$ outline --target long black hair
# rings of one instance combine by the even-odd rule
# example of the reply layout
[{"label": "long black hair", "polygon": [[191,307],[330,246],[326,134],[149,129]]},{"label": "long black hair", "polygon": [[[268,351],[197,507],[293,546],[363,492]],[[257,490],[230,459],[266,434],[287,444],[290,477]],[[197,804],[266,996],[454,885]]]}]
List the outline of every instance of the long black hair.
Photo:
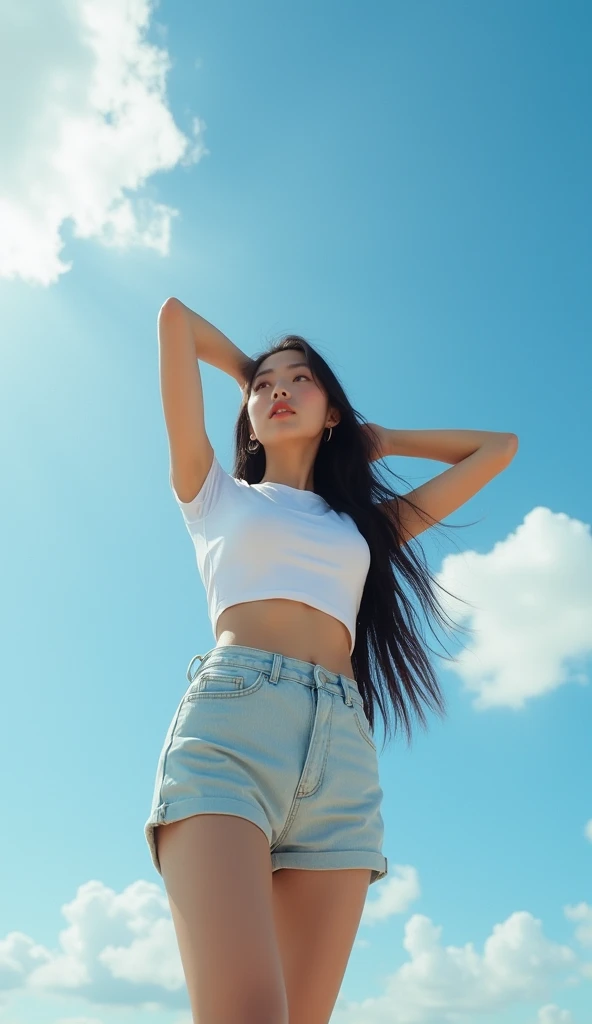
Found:
[{"label": "long black hair", "polygon": [[409,745],[412,738],[411,711],[415,712],[423,728],[428,726],[423,704],[444,718],[446,711],[446,701],[424,648],[429,646],[417,626],[417,612],[402,586],[406,584],[420,604],[428,620],[431,616],[443,625],[465,632],[465,628],[452,623],[438,602],[433,590],[435,586],[445,590],[430,573],[424,553],[417,538],[405,544],[400,542],[399,507],[401,500],[415,508],[429,526],[441,525],[407,498],[393,490],[379,478],[374,458],[373,439],[363,427],[367,422],[352,406],[339,380],[326,361],[307,340],[299,335],[288,335],[250,359],[244,369],[245,383],[241,405],[235,426],[235,451],[233,475],[251,484],[260,482],[265,472],[266,458],[262,444],[255,453],[247,451],[251,431],[247,406],[255,373],[264,359],[280,350],[295,349],[303,352],[316,382],[326,391],[330,406],[339,409],[341,416],[328,444],[319,443],[313,471],[314,489],[335,511],[348,513],[369,545],[371,558],[356,623],[355,644],[351,658],[353,671],[373,733],[376,703],[381,713],[385,729],[385,740],[390,734],[390,716],[386,710],[389,700],[394,713],[394,735],[401,722]]}]

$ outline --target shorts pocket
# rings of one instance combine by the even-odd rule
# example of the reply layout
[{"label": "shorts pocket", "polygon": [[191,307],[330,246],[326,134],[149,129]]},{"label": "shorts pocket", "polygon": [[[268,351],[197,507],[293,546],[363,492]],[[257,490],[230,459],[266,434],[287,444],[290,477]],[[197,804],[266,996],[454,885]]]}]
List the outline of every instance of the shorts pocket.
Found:
[{"label": "shorts pocket", "polygon": [[267,677],[265,672],[254,669],[237,668],[232,666],[226,668],[218,666],[210,667],[206,666],[197,672],[189,688],[184,695],[183,702],[192,702],[206,699],[247,697],[259,690]]},{"label": "shorts pocket", "polygon": [[377,749],[372,736],[368,720],[363,709],[363,708],[354,707],[354,716],[358,729],[362,736],[375,752]]}]

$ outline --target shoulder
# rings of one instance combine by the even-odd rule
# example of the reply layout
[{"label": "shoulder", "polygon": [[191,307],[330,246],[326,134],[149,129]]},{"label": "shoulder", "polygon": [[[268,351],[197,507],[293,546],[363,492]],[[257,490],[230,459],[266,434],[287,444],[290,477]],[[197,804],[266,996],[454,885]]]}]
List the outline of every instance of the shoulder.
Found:
[{"label": "shoulder", "polygon": [[225,503],[229,499],[236,496],[237,492],[244,493],[249,484],[225,470],[214,452],[211,465],[201,487],[193,498],[189,501],[182,501],[176,492],[171,476],[169,479],[171,490],[187,525],[196,525]]}]

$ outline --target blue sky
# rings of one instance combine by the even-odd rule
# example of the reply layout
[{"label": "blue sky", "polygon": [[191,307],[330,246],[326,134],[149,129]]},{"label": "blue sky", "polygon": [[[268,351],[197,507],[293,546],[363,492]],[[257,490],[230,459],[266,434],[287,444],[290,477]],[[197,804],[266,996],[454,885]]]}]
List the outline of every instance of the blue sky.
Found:
[{"label": "blue sky", "polygon": [[[407,748],[400,740],[379,757],[389,876],[371,889],[331,1024],[578,1024],[592,1023],[592,843],[591,754],[592,542],[590,532],[591,257],[590,12],[589,4],[437,2],[252,4],[89,1],[46,7],[39,1],[2,12],[4,147],[0,194],[0,293],[3,313],[0,427],[3,473],[3,652],[1,737],[4,765],[3,895],[0,904],[0,1024],[190,1024],[189,1006],[162,881],[151,864],[143,835],[163,733],[185,688],[189,659],[214,644],[190,540],[168,487],[168,443],[159,395],[156,317],[163,299],[173,294],[216,325],[250,355],[284,332],[303,333],[335,367],[355,407],[371,421],[402,429],[467,428],[516,432],[521,444],[512,464],[448,521],[475,525],[422,538],[432,571],[477,608],[468,623],[477,633],[454,665],[437,664],[450,712]],[[223,465],[229,469],[239,394],[235,382],[207,364],[202,368],[208,433]],[[441,462],[390,458],[405,491],[446,468]]]}]

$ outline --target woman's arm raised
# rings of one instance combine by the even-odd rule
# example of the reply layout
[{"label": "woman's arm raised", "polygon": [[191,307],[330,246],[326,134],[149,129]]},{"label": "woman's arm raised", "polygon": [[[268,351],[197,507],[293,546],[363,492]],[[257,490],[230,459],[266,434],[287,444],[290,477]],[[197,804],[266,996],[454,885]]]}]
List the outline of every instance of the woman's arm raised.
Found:
[{"label": "woman's arm raised", "polygon": [[192,311],[177,299],[169,298],[160,309],[158,317],[159,365],[161,396],[169,443],[170,461],[170,481],[182,502],[190,502],[198,494],[212,465],[214,451],[206,432],[202,384],[198,360],[210,363],[233,376],[242,388],[249,358],[209,322]]},{"label": "woman's arm raised", "polygon": [[187,320],[193,341],[197,358],[227,373],[235,379],[242,388],[246,379],[245,374],[251,359],[225,335],[211,323],[176,298],[168,298],[163,306],[161,312],[170,304],[175,308],[182,310]]}]

